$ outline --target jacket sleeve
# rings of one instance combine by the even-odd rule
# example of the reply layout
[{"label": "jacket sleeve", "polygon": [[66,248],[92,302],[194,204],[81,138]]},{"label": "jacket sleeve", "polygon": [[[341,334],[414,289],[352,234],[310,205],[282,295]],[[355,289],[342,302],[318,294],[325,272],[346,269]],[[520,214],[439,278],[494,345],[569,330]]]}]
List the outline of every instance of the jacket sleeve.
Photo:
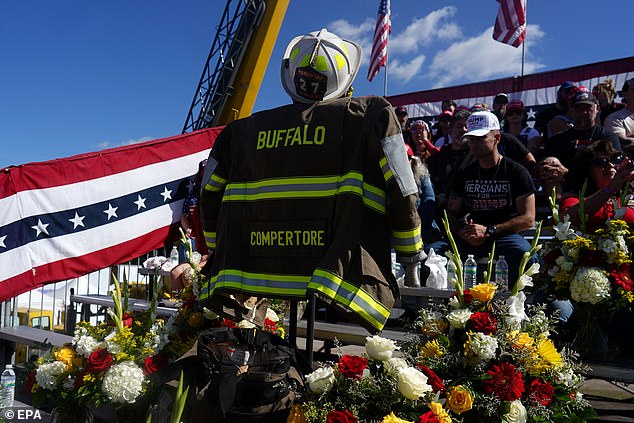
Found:
[{"label": "jacket sleeve", "polygon": [[216,231],[221,204],[224,193],[228,180],[228,172],[227,165],[229,158],[228,150],[230,142],[230,134],[231,130],[228,125],[218,136],[209,156],[206,167],[200,197],[200,219],[205,240],[208,251],[213,254],[216,248]]},{"label": "jacket sleeve", "polygon": [[385,100],[385,105],[379,113],[375,122],[375,127],[381,146],[381,155],[379,162],[386,183],[388,195],[388,216],[391,225],[392,245],[397,255],[397,261],[402,263],[422,261],[425,257],[421,235],[421,221],[416,209],[418,190],[407,156],[400,126],[390,104]]}]

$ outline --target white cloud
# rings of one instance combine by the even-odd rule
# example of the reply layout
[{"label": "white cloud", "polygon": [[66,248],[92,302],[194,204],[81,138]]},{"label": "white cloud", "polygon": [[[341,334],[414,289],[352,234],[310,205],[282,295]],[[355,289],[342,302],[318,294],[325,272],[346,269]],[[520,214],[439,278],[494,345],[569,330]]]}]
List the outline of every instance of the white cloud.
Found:
[{"label": "white cloud", "polygon": [[[429,76],[436,81],[436,86],[446,86],[458,81],[462,83],[487,80],[496,77],[504,77],[517,75],[521,74],[521,61],[522,49],[503,44],[492,39],[492,27],[489,27],[478,36],[454,43],[449,47],[437,53],[429,67]],[[538,25],[529,25],[527,29],[526,49],[529,53],[531,48],[543,38],[544,34]],[[545,66],[538,61],[533,61],[527,53],[525,58],[524,73],[528,75]]]},{"label": "white cloud", "polygon": [[420,55],[407,62],[401,63],[399,59],[395,59],[388,63],[389,69],[389,79],[395,78],[398,82],[407,83],[413,78],[418,75],[426,58],[425,55]]},{"label": "white cloud", "polygon": [[93,146],[100,150],[124,146],[136,144],[144,142],[151,140],[156,138],[147,136],[136,139],[129,139],[125,141],[119,142],[117,143],[109,141],[103,141]]},{"label": "white cloud", "polygon": [[457,9],[451,5],[431,12],[423,18],[415,19],[401,32],[391,37],[390,42],[390,52],[394,54],[409,53],[418,51],[424,45],[428,45],[437,40],[450,40],[462,37],[462,32],[457,24],[446,21],[455,15]]}]

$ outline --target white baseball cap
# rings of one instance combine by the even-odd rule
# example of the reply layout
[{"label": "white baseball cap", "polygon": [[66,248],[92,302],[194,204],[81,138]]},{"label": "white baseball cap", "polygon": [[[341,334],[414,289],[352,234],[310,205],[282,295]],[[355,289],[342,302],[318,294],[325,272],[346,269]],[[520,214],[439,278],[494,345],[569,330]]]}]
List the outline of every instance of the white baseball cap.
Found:
[{"label": "white baseball cap", "polygon": [[473,112],[467,120],[466,124],[467,128],[467,132],[463,136],[483,136],[487,134],[492,130],[500,130],[500,126],[498,118],[492,113],[488,111]]}]

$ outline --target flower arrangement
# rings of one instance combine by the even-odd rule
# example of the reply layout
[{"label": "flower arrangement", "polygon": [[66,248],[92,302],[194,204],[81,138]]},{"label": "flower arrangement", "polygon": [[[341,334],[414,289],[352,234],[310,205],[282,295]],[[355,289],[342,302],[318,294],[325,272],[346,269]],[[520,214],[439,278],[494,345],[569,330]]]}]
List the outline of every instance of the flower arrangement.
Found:
[{"label": "flower arrangement", "polygon": [[603,304],[615,309],[631,306],[634,298],[632,275],[632,253],[634,246],[634,238],[627,223],[621,220],[609,220],[604,227],[592,233],[583,233],[571,227],[568,215],[561,222],[555,213],[554,238],[547,243],[542,253],[545,268],[540,281],[542,286],[551,294],[559,299],[571,299],[578,303]]},{"label": "flower arrangement", "polygon": [[306,377],[308,390],[294,407],[286,423],[340,422],[344,423],[375,422],[393,423],[415,421],[436,421],[449,422],[447,413],[439,403],[433,401],[433,389],[426,375],[419,369],[410,365],[404,358],[397,357],[398,346],[391,340],[378,336],[366,337],[365,352],[364,356],[342,355],[336,363],[326,363]]},{"label": "flower arrangement", "polygon": [[[431,309],[423,309],[414,324],[413,339],[402,346],[407,361],[413,363],[426,375],[438,402],[442,404],[451,419],[467,422],[562,422],[583,421],[597,415],[578,390],[583,379],[580,374],[584,367],[577,361],[576,353],[569,349],[558,350],[550,337],[555,322],[547,316],[542,307],[525,305],[524,287],[533,286],[532,277],[539,272],[539,265],[535,264],[525,270],[530,257],[541,249],[537,242],[541,228],[539,224],[530,251],[525,254],[520,264],[519,277],[508,297],[496,296],[499,287],[485,278],[485,282],[465,291],[459,273],[456,279],[456,293],[447,304],[440,304]],[[453,251],[450,257],[460,269],[459,253],[448,230]],[[445,216],[444,223],[449,226]]]},{"label": "flower arrangement", "polygon": [[72,342],[61,347],[54,347],[52,351],[40,357],[27,388],[35,394],[34,401],[36,405],[43,404],[47,398],[54,398],[55,412],[59,421],[83,421],[90,412],[89,407],[98,407],[109,404],[120,410],[124,410],[128,418],[134,419],[135,411],[144,412],[143,407],[130,407],[149,398],[150,384],[147,376],[167,364],[167,357],[160,352],[167,342],[167,338],[163,320],[153,318],[152,308],[141,314],[124,313],[127,303],[127,293],[123,298],[119,283],[115,278],[112,294],[115,308],[109,311],[111,321],[94,326],[84,322],[78,323]]}]

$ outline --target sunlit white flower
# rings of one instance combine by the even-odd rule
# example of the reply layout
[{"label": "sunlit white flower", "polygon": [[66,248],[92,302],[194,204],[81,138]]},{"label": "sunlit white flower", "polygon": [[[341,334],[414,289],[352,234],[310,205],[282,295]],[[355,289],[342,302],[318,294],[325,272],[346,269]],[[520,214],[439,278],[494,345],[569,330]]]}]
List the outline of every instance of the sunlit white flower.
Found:
[{"label": "sunlit white flower", "polygon": [[78,354],[82,355],[85,357],[89,357],[92,352],[98,349],[100,343],[96,339],[89,335],[81,335],[77,336],[77,333],[72,342],[73,345]]},{"label": "sunlit white flower", "polygon": [[432,391],[432,387],[427,383],[428,378],[422,372],[415,368],[411,367],[406,367],[399,370],[398,375],[398,389],[401,394],[404,397],[411,400],[416,400],[423,396],[426,393]]},{"label": "sunlit white flower", "polygon": [[278,315],[273,309],[269,308],[267,308],[266,314],[266,318],[274,322],[278,322],[280,319]]},{"label": "sunlit white flower", "polygon": [[55,361],[50,363],[45,363],[41,365],[37,368],[35,377],[37,382],[40,387],[47,389],[53,389],[58,385],[60,376],[62,376],[66,370],[66,364],[60,361]]},{"label": "sunlit white flower", "polygon": [[564,221],[561,221],[556,225],[552,227],[555,231],[555,237],[560,241],[576,238],[577,235],[573,229],[571,229],[571,223],[567,214],[564,218]]},{"label": "sunlit white flower", "polygon": [[399,370],[405,368],[409,366],[406,360],[397,357],[393,357],[386,361],[388,371],[392,374],[397,374]]},{"label": "sunlit white flower", "polygon": [[510,408],[508,413],[502,416],[502,423],[526,423],[528,414],[526,409],[523,405],[519,399],[510,403]]},{"label": "sunlit white flower", "polygon": [[606,274],[602,270],[595,268],[582,267],[577,271],[570,284],[571,299],[580,302],[586,302],[594,304],[610,297],[610,282]]},{"label": "sunlit white flower", "polygon": [[457,309],[461,307],[461,305],[459,299],[456,297],[454,296],[450,298],[448,302],[450,307],[454,309]]},{"label": "sunlit white flower", "polygon": [[104,392],[112,402],[121,404],[126,403],[134,403],[137,398],[141,393],[143,389],[143,384],[145,380],[145,376],[142,369],[132,361],[126,361],[111,366],[106,372],[103,379],[102,388]]},{"label": "sunlit white flower", "polygon": [[398,349],[398,347],[393,340],[375,335],[371,337],[366,337],[366,342],[365,346],[367,354],[372,358],[378,360],[382,361],[389,360],[392,356],[393,352]]},{"label": "sunlit white flower", "polygon": [[457,309],[452,311],[448,314],[447,318],[451,326],[457,329],[464,329],[466,323],[470,318],[473,313],[467,309]]},{"label": "sunlit white flower", "polygon": [[326,367],[322,367],[317,369],[307,376],[306,379],[310,390],[315,393],[320,394],[327,391],[331,388],[334,381],[335,381],[335,377],[333,369],[328,366]]},{"label": "sunlit white flower", "polygon": [[476,332],[469,335],[471,349],[475,355],[476,355],[481,359],[486,361],[490,360],[496,356],[496,352],[498,347],[498,342],[496,338],[479,332]]},{"label": "sunlit white flower", "polygon": [[525,312],[525,304],[526,296],[523,291],[519,291],[515,296],[509,296],[506,300],[506,302],[509,307],[508,313],[505,317],[506,322],[513,328],[518,328],[522,321],[528,319],[528,318]]}]

